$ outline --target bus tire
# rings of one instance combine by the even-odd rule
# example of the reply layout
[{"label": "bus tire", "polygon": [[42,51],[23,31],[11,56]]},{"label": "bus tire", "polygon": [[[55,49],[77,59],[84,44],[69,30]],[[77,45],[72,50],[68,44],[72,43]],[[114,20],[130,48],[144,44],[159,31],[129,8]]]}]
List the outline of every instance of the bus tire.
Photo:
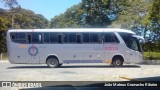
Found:
[{"label": "bus tire", "polygon": [[121,67],[123,64],[123,59],[120,57],[115,57],[114,59],[113,57],[112,65],[115,67]]},{"label": "bus tire", "polygon": [[57,58],[51,57],[50,56],[47,60],[47,63],[48,67],[53,68],[54,68],[58,67],[59,63]]}]

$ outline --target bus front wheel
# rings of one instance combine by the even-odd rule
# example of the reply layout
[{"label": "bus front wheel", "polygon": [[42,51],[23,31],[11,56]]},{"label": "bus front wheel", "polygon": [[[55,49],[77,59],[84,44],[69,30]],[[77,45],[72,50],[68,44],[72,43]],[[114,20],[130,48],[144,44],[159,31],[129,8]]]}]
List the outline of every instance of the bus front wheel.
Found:
[{"label": "bus front wheel", "polygon": [[47,59],[47,63],[48,67],[53,68],[54,68],[58,67],[59,63],[57,59],[53,57],[51,57]]},{"label": "bus front wheel", "polygon": [[118,57],[115,57],[112,62],[112,65],[115,67],[121,67],[123,65],[123,61],[122,58]]}]

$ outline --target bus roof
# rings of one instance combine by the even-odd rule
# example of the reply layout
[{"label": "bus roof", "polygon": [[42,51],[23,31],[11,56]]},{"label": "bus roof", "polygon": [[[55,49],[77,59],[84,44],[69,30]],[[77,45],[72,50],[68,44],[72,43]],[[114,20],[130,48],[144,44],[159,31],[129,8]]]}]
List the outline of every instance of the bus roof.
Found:
[{"label": "bus roof", "polygon": [[124,32],[128,33],[135,34],[133,31],[124,29],[112,28],[65,28],[61,29],[12,29],[7,31],[10,32]]}]

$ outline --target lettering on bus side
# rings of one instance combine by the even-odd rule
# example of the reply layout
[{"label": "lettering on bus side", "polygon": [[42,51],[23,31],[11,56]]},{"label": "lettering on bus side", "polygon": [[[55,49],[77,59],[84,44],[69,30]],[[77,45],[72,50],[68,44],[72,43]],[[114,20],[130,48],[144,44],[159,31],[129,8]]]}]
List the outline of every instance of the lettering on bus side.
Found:
[{"label": "lettering on bus side", "polygon": [[106,50],[104,51],[118,51],[118,47],[114,46],[111,46],[103,48]]}]

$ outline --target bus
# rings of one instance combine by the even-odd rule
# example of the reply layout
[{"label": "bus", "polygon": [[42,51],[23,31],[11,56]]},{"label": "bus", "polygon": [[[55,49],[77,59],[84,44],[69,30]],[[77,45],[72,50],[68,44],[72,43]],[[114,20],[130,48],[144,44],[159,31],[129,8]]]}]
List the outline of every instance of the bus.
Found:
[{"label": "bus", "polygon": [[143,58],[141,46],[139,40],[140,38],[133,32],[129,30],[113,28],[109,28],[97,29],[99,28],[91,29],[85,29],[81,28],[83,29],[16,29],[8,30],[7,33],[7,46],[9,61],[12,64],[46,64],[51,68],[55,68],[61,66],[62,64],[79,63],[108,63],[115,67],[119,67],[123,65],[125,63],[138,63],[142,62],[142,56]]}]

